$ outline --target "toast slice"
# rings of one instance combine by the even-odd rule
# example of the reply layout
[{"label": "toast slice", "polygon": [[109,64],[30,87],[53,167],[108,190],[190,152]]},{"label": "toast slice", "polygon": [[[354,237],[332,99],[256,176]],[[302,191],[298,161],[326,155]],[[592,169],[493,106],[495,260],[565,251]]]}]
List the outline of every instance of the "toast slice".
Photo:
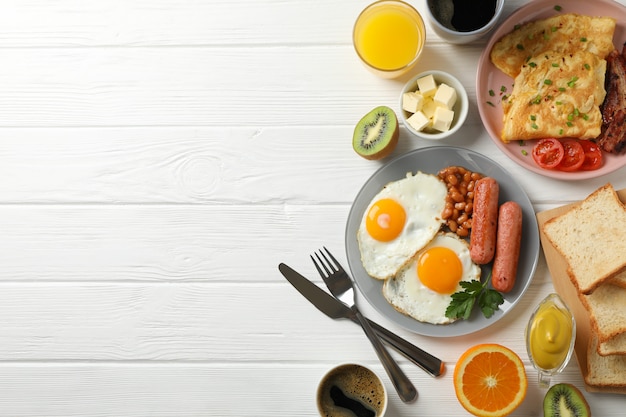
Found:
[{"label": "toast slice", "polygon": [[600,387],[626,387],[626,355],[614,355],[602,356],[597,353],[597,346],[598,340],[593,334],[589,341],[587,352],[587,363],[588,371],[584,378],[586,383],[591,386]]},{"label": "toast slice", "polygon": [[605,284],[598,287],[592,294],[586,295],[579,295],[582,304],[589,313],[591,323],[592,331],[597,335],[599,342],[604,343],[617,336],[626,333],[626,309],[622,307],[626,305],[626,289],[609,284]]},{"label": "toast slice", "polygon": [[563,214],[549,220],[543,226],[543,232],[555,248],[564,257],[568,264],[567,272],[570,279],[579,292],[583,294],[590,294],[600,285],[620,272],[626,270],[626,208],[621,202],[612,185],[609,183],[596,190],[584,200]]}]

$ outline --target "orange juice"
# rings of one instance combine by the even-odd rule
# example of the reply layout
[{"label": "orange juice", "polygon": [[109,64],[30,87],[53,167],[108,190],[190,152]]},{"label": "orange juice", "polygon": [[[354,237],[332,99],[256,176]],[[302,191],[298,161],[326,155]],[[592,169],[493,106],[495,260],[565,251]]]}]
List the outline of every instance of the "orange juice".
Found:
[{"label": "orange juice", "polygon": [[409,69],[416,61],[422,49],[425,38],[425,31],[423,22],[418,12],[410,5],[401,1],[378,1],[367,7],[360,15],[354,27],[353,40],[357,53],[364,62],[373,69],[388,73],[393,76],[397,76]]}]

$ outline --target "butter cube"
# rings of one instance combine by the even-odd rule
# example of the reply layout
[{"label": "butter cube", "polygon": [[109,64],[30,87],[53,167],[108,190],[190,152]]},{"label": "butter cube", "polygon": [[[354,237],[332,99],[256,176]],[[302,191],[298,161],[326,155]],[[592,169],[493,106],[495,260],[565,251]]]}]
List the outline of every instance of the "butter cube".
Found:
[{"label": "butter cube", "polygon": [[420,131],[427,127],[430,123],[429,119],[422,111],[418,111],[411,116],[407,119],[407,123],[413,128],[418,131]]},{"label": "butter cube", "polygon": [[425,98],[423,106],[421,111],[424,113],[427,118],[432,119],[434,116],[437,106],[433,100],[432,95],[431,97]]},{"label": "butter cube", "polygon": [[455,113],[451,110],[441,107],[437,107],[434,114],[433,118],[432,127],[436,130],[444,132],[449,130]]},{"label": "butter cube", "polygon": [[424,102],[424,98],[421,94],[414,92],[408,92],[403,94],[402,102],[402,106],[403,110],[411,113],[415,113],[421,110]]},{"label": "butter cube", "polygon": [[432,74],[418,79],[417,83],[420,93],[425,97],[433,96],[437,90],[437,85],[435,80]]},{"label": "butter cube", "polygon": [[443,83],[439,85],[439,86],[433,98],[434,102],[438,105],[451,110],[455,103],[457,98],[457,94],[455,89]]}]

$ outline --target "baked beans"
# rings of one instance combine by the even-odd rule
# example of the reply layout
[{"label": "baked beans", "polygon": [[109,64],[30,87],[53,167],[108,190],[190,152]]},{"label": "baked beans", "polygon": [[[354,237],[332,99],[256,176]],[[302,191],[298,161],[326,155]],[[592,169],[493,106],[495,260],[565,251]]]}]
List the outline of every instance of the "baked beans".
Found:
[{"label": "baked beans", "polygon": [[460,237],[468,237],[472,225],[472,218],[474,191],[475,183],[484,176],[477,172],[473,172],[463,167],[457,166],[449,166],[441,170],[438,175],[446,184],[448,190],[445,207],[442,216],[451,232],[455,233]]}]

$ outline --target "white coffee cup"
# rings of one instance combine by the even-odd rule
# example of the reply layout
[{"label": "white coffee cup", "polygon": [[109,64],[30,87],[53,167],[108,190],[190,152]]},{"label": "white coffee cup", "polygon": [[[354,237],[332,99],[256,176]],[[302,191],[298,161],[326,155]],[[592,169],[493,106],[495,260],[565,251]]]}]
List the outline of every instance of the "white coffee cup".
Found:
[{"label": "white coffee cup", "polygon": [[[331,369],[322,377],[317,389],[316,402],[321,417],[350,417],[355,415],[370,415],[374,417],[381,417],[385,415],[388,402],[388,394],[382,379],[372,369],[360,364],[349,363],[336,366]],[[365,413],[352,412],[348,410],[357,408]]]}]

